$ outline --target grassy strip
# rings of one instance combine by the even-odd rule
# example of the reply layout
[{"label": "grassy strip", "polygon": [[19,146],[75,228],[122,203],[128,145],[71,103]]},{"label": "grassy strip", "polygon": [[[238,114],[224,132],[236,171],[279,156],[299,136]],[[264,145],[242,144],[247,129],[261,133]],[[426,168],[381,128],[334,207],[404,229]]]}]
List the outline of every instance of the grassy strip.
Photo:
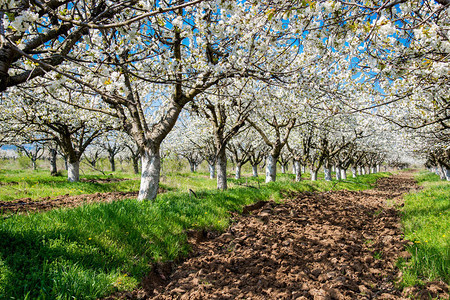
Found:
[{"label": "grassy strip", "polygon": [[425,188],[418,192],[409,194],[404,197],[405,201],[405,205],[403,211],[402,221],[406,240],[412,241],[413,245],[408,249],[412,256],[408,264],[400,260],[400,264],[403,268],[403,273],[402,286],[411,286],[437,280],[442,280],[450,285],[450,183],[441,181],[437,175],[427,172],[421,172],[416,177],[417,182]]},{"label": "grassy strip", "polygon": [[[124,192],[135,191],[139,189],[139,180],[128,180],[117,182],[100,183],[90,182],[78,182],[74,183],[68,182],[66,176],[50,176],[48,170],[38,170],[34,171],[28,170],[0,170],[0,201],[8,201],[21,198],[29,198],[34,199],[48,197],[54,197],[67,194],[71,195],[90,194],[98,192],[113,192],[120,191]],[[113,177],[90,175],[85,175],[81,177],[84,179],[102,179],[110,178],[131,179],[129,174],[116,172]]]},{"label": "grassy strip", "polygon": [[186,255],[189,250],[185,233],[186,229],[224,230],[228,226],[230,211],[240,211],[243,206],[259,200],[281,200],[285,191],[326,191],[332,188],[356,190],[366,189],[380,177],[389,176],[385,173],[361,176],[341,183],[323,181],[294,183],[290,180],[290,176],[281,176],[279,182],[261,185],[260,189],[238,187],[222,192],[215,190],[197,192],[198,198],[190,197],[188,193],[174,192],[159,195],[154,202],[140,202],[129,200],[87,205],[73,209],[60,209],[43,213],[24,216],[17,216],[1,221],[0,226],[0,298],[23,299],[95,299],[118,290],[130,290],[137,286],[142,277],[150,271],[151,263],[158,261],[175,260]]}]

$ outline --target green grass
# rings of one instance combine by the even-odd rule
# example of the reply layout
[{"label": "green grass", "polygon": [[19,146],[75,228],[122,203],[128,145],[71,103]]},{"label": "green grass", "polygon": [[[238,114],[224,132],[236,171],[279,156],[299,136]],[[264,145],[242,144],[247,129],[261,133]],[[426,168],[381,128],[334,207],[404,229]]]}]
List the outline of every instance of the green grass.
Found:
[{"label": "green grass", "polygon": [[[71,195],[90,194],[98,192],[111,192],[120,191],[125,192],[138,190],[139,186],[139,180],[134,179],[117,182],[105,183],[100,183],[80,182],[74,183],[68,182],[66,176],[50,176],[48,170],[38,170],[34,171],[28,170],[0,170],[0,182],[2,183],[0,191],[0,201],[7,201],[22,198],[28,198],[35,199],[45,197],[54,197],[67,194]],[[113,176],[85,175],[80,177],[85,179],[124,178],[128,179],[132,178],[130,175],[117,172]]]},{"label": "green grass", "polygon": [[[229,225],[230,211],[241,211],[243,206],[259,200],[270,200],[281,201],[287,191],[323,191],[330,190],[336,182],[309,182],[293,183],[289,175],[282,175],[277,183],[262,184],[260,189],[236,187],[224,192],[207,189],[215,180],[205,179],[205,174],[201,174],[185,176],[179,175],[166,180],[187,180],[174,190],[182,190],[189,184],[198,184],[197,198],[191,197],[185,192],[171,192],[159,195],[154,202],[140,202],[129,200],[87,205],[73,209],[59,209],[43,213],[13,216],[0,222],[0,299],[95,299],[119,290],[130,290],[137,286],[138,282],[150,271],[152,263],[160,261],[176,260],[190,252],[185,231],[191,229],[224,230]],[[378,179],[388,174],[380,173],[360,177],[339,183],[333,188],[338,189],[366,189]]]},{"label": "green grass", "polygon": [[412,257],[408,263],[401,261],[400,264],[403,269],[402,286],[410,286],[418,284],[423,284],[428,281],[442,280],[448,284],[450,283],[450,183],[441,181],[437,175],[427,172],[422,172],[417,175],[416,179],[419,184],[423,186],[423,190],[405,196],[405,205],[403,211],[402,221],[404,229],[405,238],[414,243],[409,248]]}]

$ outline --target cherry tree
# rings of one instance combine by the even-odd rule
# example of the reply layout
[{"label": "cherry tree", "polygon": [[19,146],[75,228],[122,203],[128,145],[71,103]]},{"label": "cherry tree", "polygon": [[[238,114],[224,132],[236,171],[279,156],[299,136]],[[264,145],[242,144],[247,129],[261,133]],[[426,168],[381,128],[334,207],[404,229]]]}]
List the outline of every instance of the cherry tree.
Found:
[{"label": "cherry tree", "polygon": [[61,90],[48,93],[44,85],[24,89],[20,87],[11,88],[7,98],[0,103],[4,118],[3,122],[7,123],[11,134],[21,135],[28,134],[35,135],[37,140],[51,140],[55,142],[68,159],[68,181],[75,182],[79,180],[79,168],[81,156],[85,150],[95,139],[106,131],[112,128],[114,124],[105,118],[105,115],[90,113],[84,110],[80,110],[70,105],[59,104],[58,106],[54,105],[54,97],[61,97],[74,98],[83,97],[79,94],[71,94]]},{"label": "cherry tree", "polygon": [[[122,1],[85,0],[81,1],[59,1],[53,0],[41,2],[16,0],[0,2],[0,92],[6,91],[8,87],[12,87],[44,75],[52,69],[71,77],[71,73],[65,73],[65,68],[56,68],[68,60],[73,60],[78,55],[73,53],[75,48],[80,45],[82,49],[86,39],[91,39],[93,29],[106,30],[110,28],[120,28],[129,24],[133,24],[151,16],[159,15],[172,10],[193,5],[204,0],[197,0],[179,3],[178,1],[161,3],[154,1],[140,1],[136,0]],[[91,56],[90,61],[96,61]]]},{"label": "cherry tree", "polygon": [[19,152],[24,154],[30,159],[32,164],[33,170],[37,170],[37,160],[43,157],[44,153],[44,149],[45,149],[43,144],[38,142],[34,142],[34,143],[26,145],[22,144],[17,146]]}]

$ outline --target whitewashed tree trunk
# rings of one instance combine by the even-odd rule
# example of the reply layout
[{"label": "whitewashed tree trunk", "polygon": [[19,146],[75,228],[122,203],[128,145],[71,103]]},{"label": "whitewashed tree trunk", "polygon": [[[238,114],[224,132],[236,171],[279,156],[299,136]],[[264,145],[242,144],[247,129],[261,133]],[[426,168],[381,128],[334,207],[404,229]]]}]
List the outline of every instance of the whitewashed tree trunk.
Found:
[{"label": "whitewashed tree trunk", "polygon": [[68,181],[71,182],[78,182],[79,180],[79,161],[73,162],[68,161],[67,165],[68,167],[67,172],[68,170]]},{"label": "whitewashed tree trunk", "polygon": [[366,170],[365,167],[362,167],[361,170],[362,175],[365,175],[366,174]]},{"label": "whitewashed tree trunk", "polygon": [[355,178],[357,177],[357,171],[355,167],[352,167],[351,169],[352,173],[352,177]]},{"label": "whitewashed tree trunk", "polygon": [[148,200],[152,200],[156,198],[159,186],[161,163],[159,148],[159,146],[155,146],[151,148],[144,149],[141,154],[142,170],[140,188],[138,198],[139,201]]},{"label": "whitewashed tree trunk", "polygon": [[57,151],[54,149],[50,149],[50,173],[53,177],[54,176],[57,174],[57,167],[56,163],[57,157]]},{"label": "whitewashed tree trunk", "polygon": [[300,162],[296,160],[295,159],[293,163],[296,177],[295,180],[296,182],[300,182],[301,180],[301,169]]},{"label": "whitewashed tree trunk", "polygon": [[304,164],[302,167],[302,173],[306,173],[306,167]]},{"label": "whitewashed tree trunk", "polygon": [[225,150],[225,148],[219,152],[216,162],[217,176],[217,188],[222,190],[226,190],[227,188],[227,169],[226,171],[227,165],[227,160]]},{"label": "whitewashed tree trunk", "polygon": [[281,166],[281,173],[284,174],[286,173],[286,165],[282,164],[280,164]]},{"label": "whitewashed tree trunk", "polygon": [[31,159],[32,163],[33,170],[37,170],[37,166],[36,159]]},{"label": "whitewashed tree trunk", "polygon": [[434,172],[435,174],[440,176],[438,167],[436,165],[434,168]]},{"label": "whitewashed tree trunk", "polygon": [[252,176],[254,177],[258,177],[258,165],[252,165]]},{"label": "whitewashed tree trunk", "polygon": [[346,180],[347,178],[346,170],[345,169],[341,169],[341,178],[342,180]]},{"label": "whitewashed tree trunk", "polygon": [[[332,181],[331,170],[328,168],[324,167],[324,179],[327,181]],[[316,179],[317,181],[317,178]]]},{"label": "whitewashed tree trunk", "polygon": [[335,174],[336,180],[341,180],[341,171],[340,167],[335,167]]},{"label": "whitewashed tree trunk", "polygon": [[235,179],[237,180],[241,178],[241,168],[240,164],[237,164],[235,170]]},{"label": "whitewashed tree trunk", "polygon": [[376,171],[378,174],[381,170],[380,164],[377,164],[376,167]]},{"label": "whitewashed tree trunk", "polygon": [[213,164],[209,164],[208,162],[209,171],[210,175],[210,179],[214,179],[215,177],[215,165]]},{"label": "whitewashed tree trunk", "polygon": [[295,159],[292,165],[292,174],[296,174],[296,170]]},{"label": "whitewashed tree trunk", "polygon": [[362,170],[361,166],[358,166],[357,169],[357,175],[362,175]]},{"label": "whitewashed tree trunk", "polygon": [[317,179],[318,175],[317,177],[318,170],[316,170],[310,169],[311,181],[317,181]]},{"label": "whitewashed tree trunk", "polygon": [[439,172],[438,171],[441,180],[446,180],[446,173],[445,169],[443,165],[439,163],[438,166],[439,170],[438,168]]},{"label": "whitewashed tree trunk", "polygon": [[446,180],[449,181],[450,181],[450,169],[444,168]]},{"label": "whitewashed tree trunk", "polygon": [[277,181],[276,180],[276,166],[277,160],[272,156],[274,155],[269,154],[266,161],[266,176],[265,183]]}]

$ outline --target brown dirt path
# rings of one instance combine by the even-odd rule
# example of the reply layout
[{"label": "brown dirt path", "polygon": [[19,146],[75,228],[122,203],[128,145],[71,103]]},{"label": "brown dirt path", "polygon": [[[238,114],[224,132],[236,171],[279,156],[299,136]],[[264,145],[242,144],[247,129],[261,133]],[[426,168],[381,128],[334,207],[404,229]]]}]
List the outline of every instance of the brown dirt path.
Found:
[{"label": "brown dirt path", "polygon": [[[417,187],[410,174],[402,173],[393,177],[379,179],[377,189],[356,192],[340,191],[321,193],[305,193],[293,195],[282,204],[267,202],[248,207],[249,214],[236,216],[228,231],[215,238],[204,240],[205,234],[193,234],[190,240],[194,249],[192,257],[177,266],[168,264],[156,266],[154,270],[144,281],[141,289],[128,293],[124,293],[108,298],[139,299],[312,299],[316,300],[335,299],[404,299],[405,295],[394,286],[400,275],[395,263],[398,257],[409,258],[409,253],[405,251],[406,242],[402,238],[399,214],[393,203],[400,204],[402,194]],[[437,287],[437,293],[444,299],[448,298],[448,286]]]}]

